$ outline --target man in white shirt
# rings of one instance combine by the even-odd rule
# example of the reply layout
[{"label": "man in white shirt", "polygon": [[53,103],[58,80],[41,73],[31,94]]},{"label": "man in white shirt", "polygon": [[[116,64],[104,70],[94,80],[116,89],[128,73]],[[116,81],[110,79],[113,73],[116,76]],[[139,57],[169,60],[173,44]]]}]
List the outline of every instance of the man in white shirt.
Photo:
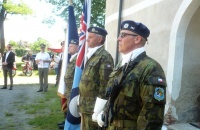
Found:
[{"label": "man in white shirt", "polygon": [[35,60],[38,65],[39,78],[40,88],[37,92],[47,92],[48,86],[48,71],[49,65],[51,61],[50,55],[46,52],[45,53],[45,49],[46,45],[45,44],[41,44],[40,46],[41,48],[41,52],[39,52],[36,56]]},{"label": "man in white shirt", "polygon": [[58,73],[58,65],[60,58],[56,53],[54,56],[54,60],[55,64],[54,62],[54,69],[57,76]]}]

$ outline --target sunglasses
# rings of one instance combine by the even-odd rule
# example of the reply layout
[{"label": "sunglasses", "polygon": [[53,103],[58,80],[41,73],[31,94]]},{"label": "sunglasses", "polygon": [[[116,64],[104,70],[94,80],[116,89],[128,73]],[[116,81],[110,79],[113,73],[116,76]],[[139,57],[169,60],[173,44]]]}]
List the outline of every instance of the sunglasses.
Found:
[{"label": "sunglasses", "polygon": [[139,36],[135,34],[122,33],[120,33],[119,36],[121,38],[123,38],[129,35],[132,36]]}]

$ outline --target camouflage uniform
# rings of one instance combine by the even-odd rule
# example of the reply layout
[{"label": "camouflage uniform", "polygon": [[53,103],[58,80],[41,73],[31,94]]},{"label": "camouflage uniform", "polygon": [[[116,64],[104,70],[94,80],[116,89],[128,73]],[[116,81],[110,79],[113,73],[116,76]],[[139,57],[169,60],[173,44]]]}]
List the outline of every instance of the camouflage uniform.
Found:
[{"label": "camouflage uniform", "polygon": [[73,83],[75,68],[76,61],[77,57],[77,54],[72,60],[72,61],[68,63],[66,71],[64,78],[65,84],[66,84],[65,97],[66,97],[68,101],[67,105],[69,105],[70,97]]},{"label": "camouflage uniform", "polygon": [[[85,129],[90,130],[92,129],[96,130],[98,126],[97,123],[91,121],[94,107],[96,99],[96,97],[103,98],[105,98],[105,89],[108,81],[109,75],[112,72],[113,68],[113,60],[111,56],[104,48],[105,47],[100,47],[91,57],[86,63],[85,67],[82,74],[81,80],[79,86],[80,96],[79,103],[79,107],[80,111],[84,117],[82,118],[85,119],[89,119],[88,123],[87,124],[95,124],[92,126],[90,125],[90,127]],[[89,126],[85,126],[88,127],[89,127]]]},{"label": "camouflage uniform", "polygon": [[[108,130],[161,130],[163,122],[164,111],[166,98],[165,99],[166,89],[166,82],[165,75],[160,65],[154,60],[147,56],[144,52],[145,56],[128,74],[122,82],[121,89],[119,94],[114,103],[114,120],[108,128]],[[112,86],[114,78],[119,78],[122,74],[122,67],[117,68],[110,74],[109,78],[108,86]]]}]

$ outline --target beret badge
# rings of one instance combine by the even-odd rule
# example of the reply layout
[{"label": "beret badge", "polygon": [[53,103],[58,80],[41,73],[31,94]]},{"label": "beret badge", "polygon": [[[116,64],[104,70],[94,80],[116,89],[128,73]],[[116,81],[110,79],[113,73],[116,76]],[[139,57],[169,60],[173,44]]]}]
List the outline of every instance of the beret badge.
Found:
[{"label": "beret badge", "polygon": [[124,23],[124,28],[128,28],[129,24],[127,22],[125,25]]},{"label": "beret badge", "polygon": [[95,32],[95,28],[91,28],[93,29],[90,31]]}]

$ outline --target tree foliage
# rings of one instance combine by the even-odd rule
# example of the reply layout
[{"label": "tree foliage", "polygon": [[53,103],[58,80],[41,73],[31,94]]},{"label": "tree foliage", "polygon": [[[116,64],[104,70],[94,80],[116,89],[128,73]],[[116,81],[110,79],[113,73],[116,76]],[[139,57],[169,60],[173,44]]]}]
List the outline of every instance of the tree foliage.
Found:
[{"label": "tree foliage", "polygon": [[10,43],[9,44],[13,47],[17,47],[18,43],[12,40],[8,42]]},{"label": "tree foliage", "polygon": [[20,4],[16,4],[13,2],[9,0],[10,1],[6,0],[3,0],[3,2],[0,2],[0,46],[1,50],[0,51],[2,54],[5,48],[5,44],[4,31],[4,22],[7,16],[7,14],[11,14],[14,15],[18,14],[23,15],[27,15],[32,14],[32,10],[25,4],[22,1]]},{"label": "tree foliage", "polygon": [[47,40],[40,38],[38,38],[37,41],[34,42],[31,46],[31,50],[35,52],[39,52],[40,50],[40,46],[41,44],[45,44],[47,49],[48,45],[49,47],[49,42]]},{"label": "tree foliage", "polygon": [[[91,17],[90,24],[94,26],[104,27],[105,21],[105,10],[106,0],[92,0],[91,13]],[[68,21],[68,8],[67,8],[69,5],[70,4],[68,0],[46,0],[46,2],[51,3],[55,7],[53,11],[53,12],[62,18],[66,21]],[[79,28],[80,24],[80,19],[82,11],[82,7],[83,7],[84,0],[72,0],[74,8],[75,15],[76,17],[77,25]],[[53,20],[49,20],[49,22],[51,21]],[[46,22],[48,22],[47,20]]]},{"label": "tree foliage", "polygon": [[3,4],[3,6],[5,9],[7,13],[14,14],[18,14],[27,15],[32,14],[32,10],[25,4],[24,3],[18,4],[14,4],[14,3],[10,1],[8,2]]}]

